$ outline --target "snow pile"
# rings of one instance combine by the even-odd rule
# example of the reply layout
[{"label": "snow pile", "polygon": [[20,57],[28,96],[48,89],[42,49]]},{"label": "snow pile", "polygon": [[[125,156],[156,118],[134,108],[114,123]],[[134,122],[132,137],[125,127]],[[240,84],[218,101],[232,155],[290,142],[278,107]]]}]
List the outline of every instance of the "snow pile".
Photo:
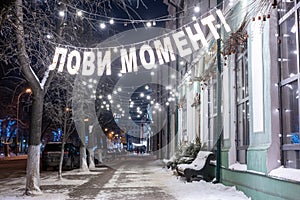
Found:
[{"label": "snow pile", "polygon": [[229,187],[222,184],[215,184],[208,182],[203,181],[197,182],[193,182],[189,183],[185,182],[179,178],[171,174],[167,171],[162,171],[158,173],[155,179],[157,183],[163,184],[166,190],[177,199],[184,200],[247,200],[251,199],[246,196],[243,192],[237,191],[235,187]]},{"label": "snow pile", "polygon": [[237,162],[238,163],[235,163],[229,166],[229,169],[239,171],[247,171],[247,165],[245,164],[241,164]]},{"label": "snow pile", "polygon": [[269,176],[282,179],[286,179],[295,181],[300,182],[300,171],[299,169],[285,168],[282,166],[278,168],[273,170],[269,173]]}]

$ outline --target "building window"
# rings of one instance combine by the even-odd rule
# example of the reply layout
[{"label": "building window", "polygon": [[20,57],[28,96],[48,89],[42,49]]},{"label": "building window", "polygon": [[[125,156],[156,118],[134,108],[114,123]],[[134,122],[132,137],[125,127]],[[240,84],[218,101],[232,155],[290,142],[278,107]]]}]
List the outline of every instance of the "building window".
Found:
[{"label": "building window", "polygon": [[209,129],[208,136],[208,149],[211,150],[214,148],[216,141],[216,137],[215,137],[217,133],[216,134],[217,126],[217,85],[216,78],[214,75],[210,80],[208,90],[208,131]]},{"label": "building window", "polygon": [[246,164],[247,162],[247,151],[249,144],[249,107],[248,72],[247,50],[246,46],[242,48],[241,53],[236,54],[236,71],[235,69],[236,75],[236,114],[237,118],[236,129],[236,142],[237,160],[239,163]]},{"label": "building window", "polygon": [[[279,38],[280,42],[279,51],[279,56],[278,61],[279,65],[280,95],[281,134],[282,152],[282,164],[286,167],[300,169],[300,157],[299,130],[299,88],[298,90],[300,82],[299,63],[299,8],[297,11],[297,1],[283,1],[279,4],[278,13],[280,18],[279,21]],[[292,9],[296,9],[293,12]]]}]

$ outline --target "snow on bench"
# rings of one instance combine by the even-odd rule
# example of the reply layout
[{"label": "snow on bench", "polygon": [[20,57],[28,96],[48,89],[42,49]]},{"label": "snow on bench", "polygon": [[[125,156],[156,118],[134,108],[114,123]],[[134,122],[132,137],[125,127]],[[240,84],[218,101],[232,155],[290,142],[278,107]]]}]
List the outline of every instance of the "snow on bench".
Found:
[{"label": "snow on bench", "polygon": [[192,178],[196,176],[199,177],[199,176],[203,179],[207,181],[211,181],[212,178],[208,176],[208,168],[211,160],[215,157],[213,153],[209,151],[199,151],[195,160],[190,164],[179,164],[176,169],[178,174],[181,175],[185,176],[188,182],[190,182]]}]

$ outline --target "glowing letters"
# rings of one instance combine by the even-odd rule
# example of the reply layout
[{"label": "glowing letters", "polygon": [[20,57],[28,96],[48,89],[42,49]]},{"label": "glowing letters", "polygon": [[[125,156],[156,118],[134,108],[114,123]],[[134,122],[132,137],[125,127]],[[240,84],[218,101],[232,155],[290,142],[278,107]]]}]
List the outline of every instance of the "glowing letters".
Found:
[{"label": "glowing letters", "polygon": [[[145,42],[143,45],[139,46],[133,44],[129,49],[121,48],[119,57],[121,65],[121,73],[136,72],[138,71],[138,67],[141,66],[146,69],[152,69],[157,64],[161,65],[176,60],[174,49],[176,48],[178,53],[181,57],[185,57],[200,49],[202,47],[207,48],[209,45],[207,40],[200,26],[200,21],[203,26],[207,26],[215,39],[219,39],[220,36],[214,23],[216,20],[212,14],[189,26],[187,26],[163,38],[152,41]],[[56,47],[52,63],[49,67],[50,70],[55,70],[58,65],[58,72],[63,72],[66,63],[66,68],[69,74],[74,75],[80,73],[84,76],[91,76],[96,72],[98,76],[102,76],[105,71],[106,75],[111,75],[111,48],[102,50],[97,48],[89,50],[83,50],[83,52],[76,50],[69,52],[67,48],[60,47]],[[221,23],[222,23],[226,32],[230,32],[231,29],[221,11],[222,10],[216,10],[216,15]]]}]

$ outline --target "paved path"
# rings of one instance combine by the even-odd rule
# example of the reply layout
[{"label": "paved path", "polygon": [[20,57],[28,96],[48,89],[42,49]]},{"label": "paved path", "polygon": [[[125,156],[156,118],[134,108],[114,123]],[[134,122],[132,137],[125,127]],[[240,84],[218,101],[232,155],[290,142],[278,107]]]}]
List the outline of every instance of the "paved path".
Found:
[{"label": "paved path", "polygon": [[[102,168],[104,169],[98,168],[94,170],[98,172],[102,170],[102,173],[89,179],[89,181],[84,184],[78,186],[69,192],[68,196],[72,199],[93,199],[114,200],[118,199],[127,200],[135,200],[139,199],[148,200],[153,200],[157,199],[162,200],[172,200],[176,198],[166,193],[163,189],[153,177],[153,173],[150,166],[153,164],[153,160],[145,158],[135,157],[124,160],[115,161],[106,166]],[[64,176],[64,178],[70,178],[74,179],[74,175],[72,177]],[[80,176],[75,175],[76,176],[80,179]],[[158,165],[156,168],[160,168]]]},{"label": "paved path", "polygon": [[114,165],[110,166],[117,169],[112,177],[109,182],[104,185],[100,192],[95,199],[102,199],[113,200],[117,199],[132,200],[140,199],[147,200],[156,200],[154,199],[164,200],[175,199],[174,197],[168,194],[164,191],[162,187],[153,176],[153,172],[151,168],[152,161],[145,160],[141,159],[142,160],[133,160],[119,161]]}]

